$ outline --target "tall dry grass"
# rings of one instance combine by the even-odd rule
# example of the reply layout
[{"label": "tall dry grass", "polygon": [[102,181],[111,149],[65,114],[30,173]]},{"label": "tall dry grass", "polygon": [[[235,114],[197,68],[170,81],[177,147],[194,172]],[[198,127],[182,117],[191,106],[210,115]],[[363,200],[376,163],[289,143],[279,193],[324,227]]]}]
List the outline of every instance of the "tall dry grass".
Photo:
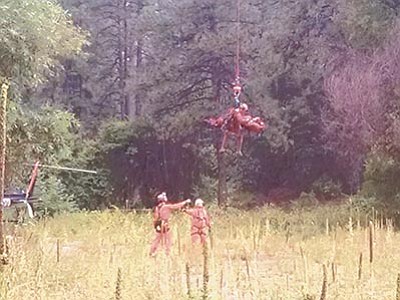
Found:
[{"label": "tall dry grass", "polygon": [[299,210],[287,212],[278,209],[266,208],[258,211],[244,212],[234,210],[212,212],[214,224],[212,235],[213,243],[204,251],[201,246],[192,246],[190,242],[188,217],[182,214],[176,214],[171,222],[175,243],[170,257],[166,257],[161,250],[155,258],[148,257],[150,242],[153,237],[150,214],[144,213],[101,212],[64,215],[23,226],[7,225],[8,264],[3,266],[0,275],[0,299],[190,299],[286,299],[395,299],[398,288],[397,280],[400,269],[400,235],[394,231],[390,222],[375,220],[370,227],[366,216],[353,217],[354,222],[350,222],[345,208],[338,206]]}]

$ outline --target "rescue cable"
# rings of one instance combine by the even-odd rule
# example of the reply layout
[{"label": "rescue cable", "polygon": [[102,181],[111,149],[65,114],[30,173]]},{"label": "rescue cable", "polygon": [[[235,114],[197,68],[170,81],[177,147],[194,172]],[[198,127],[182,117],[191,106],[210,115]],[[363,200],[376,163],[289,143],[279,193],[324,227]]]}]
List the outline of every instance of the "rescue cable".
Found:
[{"label": "rescue cable", "polygon": [[236,24],[236,33],[237,37],[236,44],[235,68],[235,79],[233,87],[234,100],[235,102],[235,107],[239,107],[240,103],[240,101],[239,97],[241,93],[242,89],[242,87],[240,83],[240,0],[237,0],[237,6],[236,17],[237,17]]}]

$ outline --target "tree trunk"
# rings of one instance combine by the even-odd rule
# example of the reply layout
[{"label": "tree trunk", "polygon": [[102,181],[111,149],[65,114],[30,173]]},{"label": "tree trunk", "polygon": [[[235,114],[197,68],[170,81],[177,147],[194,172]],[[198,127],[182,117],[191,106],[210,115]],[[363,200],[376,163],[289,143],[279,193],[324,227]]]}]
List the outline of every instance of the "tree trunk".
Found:
[{"label": "tree trunk", "polygon": [[128,2],[129,1],[125,0],[123,2],[123,48],[122,46],[123,52],[123,78],[120,79],[123,80],[123,95],[124,101],[126,108],[126,113],[125,117],[129,118],[131,114],[132,108],[132,106],[130,102],[130,98],[129,94],[126,89],[127,85],[127,81],[129,76],[128,71],[129,58],[128,35],[128,16],[129,16],[127,8],[128,8]]},{"label": "tree trunk", "polygon": [[0,82],[1,84],[1,94],[0,117],[0,254],[4,254],[4,242],[3,235],[4,237],[3,228],[3,205],[2,205],[4,194],[5,169],[6,153],[6,111],[8,98],[9,80],[6,78],[2,78]]},{"label": "tree trunk", "polygon": [[119,99],[121,107],[121,119],[126,119],[130,117],[132,108],[131,105],[128,92],[127,94],[126,86],[127,88],[128,70],[129,57],[128,54],[129,51],[128,46],[128,12],[127,10],[128,4],[127,0],[123,0],[122,2],[119,2],[119,13],[117,22],[118,26],[118,65],[117,65],[119,80],[118,86],[119,90]]},{"label": "tree trunk", "polygon": [[[143,56],[143,41],[142,37],[139,32],[135,34],[137,34],[136,43],[136,59],[135,57],[136,63],[135,65],[136,69],[136,77],[140,76],[140,67],[142,66]],[[142,106],[143,108],[142,98],[143,98],[140,92],[141,91],[136,91],[135,95],[135,99],[134,103],[135,107],[135,116],[137,117],[142,115]],[[137,1],[136,6],[137,4],[136,15],[138,18],[141,14],[142,9],[145,7],[144,3],[141,1]]]},{"label": "tree trunk", "polygon": [[[137,41],[136,56],[136,76],[139,76],[139,69],[141,66],[143,57],[142,50],[142,42],[140,39]],[[135,101],[135,115],[137,116],[141,116],[142,112],[142,98],[139,91],[136,92]]]},{"label": "tree trunk", "polygon": [[227,193],[226,164],[226,159],[225,154],[218,151],[217,157],[218,163],[218,207],[222,207],[226,206],[227,200]]},{"label": "tree trunk", "polygon": [[162,150],[163,162],[164,178],[164,184],[165,186],[169,186],[170,181],[169,179],[168,164],[166,152],[166,148],[165,141],[166,141],[165,134],[163,134],[162,141]]},{"label": "tree trunk", "polygon": [[126,101],[125,94],[125,90],[124,57],[124,49],[123,42],[124,40],[122,34],[123,36],[123,26],[122,28],[121,24],[123,21],[119,15],[117,23],[118,25],[118,62],[117,66],[118,74],[118,80],[119,98],[119,102],[121,109],[120,115],[122,120],[126,118],[127,114],[127,110],[129,109],[128,104]]}]

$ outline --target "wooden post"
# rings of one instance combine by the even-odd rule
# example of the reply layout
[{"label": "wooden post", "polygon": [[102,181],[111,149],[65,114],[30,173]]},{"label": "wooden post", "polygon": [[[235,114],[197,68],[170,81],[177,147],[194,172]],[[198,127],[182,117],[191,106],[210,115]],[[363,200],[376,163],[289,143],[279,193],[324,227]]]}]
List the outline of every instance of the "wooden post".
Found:
[{"label": "wooden post", "polygon": [[7,139],[6,132],[7,129],[6,124],[6,117],[7,117],[6,113],[8,98],[9,80],[6,78],[1,78],[0,83],[1,81],[1,90],[0,121],[0,207],[0,255],[4,254],[4,242],[3,235],[4,237],[3,226],[3,208],[2,203],[4,195],[5,168],[6,154],[6,137]]},{"label": "wooden post", "polygon": [[369,247],[370,259],[370,263],[374,262],[373,261],[373,257],[374,239],[374,223],[370,221],[369,228]]},{"label": "wooden post", "polygon": [[60,243],[59,239],[57,239],[56,244],[56,260],[58,264],[60,260]]}]

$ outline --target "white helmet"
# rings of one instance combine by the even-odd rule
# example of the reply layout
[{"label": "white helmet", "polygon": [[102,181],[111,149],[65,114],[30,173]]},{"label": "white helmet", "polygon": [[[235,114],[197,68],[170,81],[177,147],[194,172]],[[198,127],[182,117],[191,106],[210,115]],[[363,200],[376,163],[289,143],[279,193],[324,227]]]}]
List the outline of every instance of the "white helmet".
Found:
[{"label": "white helmet", "polygon": [[11,205],[11,198],[4,197],[6,198],[3,198],[2,202],[2,206],[5,207],[10,207]]},{"label": "white helmet", "polygon": [[168,200],[165,192],[163,192],[158,195],[157,196],[157,201],[160,202],[166,202]]},{"label": "white helmet", "polygon": [[244,110],[244,111],[248,111],[248,105],[246,103],[242,103],[241,105],[240,103],[240,108]]},{"label": "white helmet", "polygon": [[204,202],[202,199],[198,198],[195,200],[195,206],[203,206]]}]

